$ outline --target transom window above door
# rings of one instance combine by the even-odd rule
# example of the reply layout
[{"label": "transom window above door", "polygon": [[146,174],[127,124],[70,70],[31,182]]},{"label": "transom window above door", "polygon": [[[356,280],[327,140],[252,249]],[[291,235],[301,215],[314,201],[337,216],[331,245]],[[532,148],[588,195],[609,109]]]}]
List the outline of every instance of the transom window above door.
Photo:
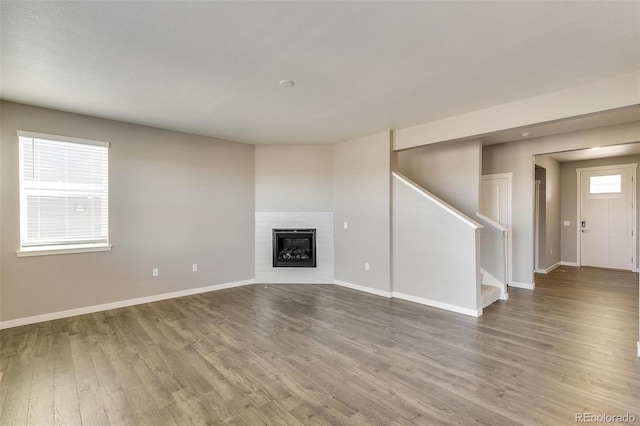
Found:
[{"label": "transom window above door", "polygon": [[590,194],[618,193],[622,192],[621,183],[621,174],[614,174],[616,175],[594,176],[590,176]]}]

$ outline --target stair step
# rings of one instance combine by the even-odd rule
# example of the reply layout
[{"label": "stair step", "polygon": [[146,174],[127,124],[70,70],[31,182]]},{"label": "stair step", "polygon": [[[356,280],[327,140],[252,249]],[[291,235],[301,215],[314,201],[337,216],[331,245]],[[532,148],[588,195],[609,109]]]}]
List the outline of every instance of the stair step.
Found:
[{"label": "stair step", "polygon": [[498,287],[487,285],[481,285],[481,289],[482,305],[483,308],[488,306],[496,301],[500,299],[500,290]]}]

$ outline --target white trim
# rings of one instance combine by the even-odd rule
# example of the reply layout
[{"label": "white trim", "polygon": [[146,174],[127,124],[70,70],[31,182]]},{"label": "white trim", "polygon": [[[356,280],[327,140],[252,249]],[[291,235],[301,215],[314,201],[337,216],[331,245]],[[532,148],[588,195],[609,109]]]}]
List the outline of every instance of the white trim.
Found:
[{"label": "white trim", "polygon": [[98,146],[110,148],[110,143],[102,141],[80,138],[66,136],[46,134],[27,131],[18,130],[17,133],[18,137],[32,138],[37,139],[49,140],[57,142],[62,142]]},{"label": "white trim", "polygon": [[637,355],[639,359],[640,357],[640,341],[638,341],[637,344]]},{"label": "white trim", "polygon": [[557,262],[557,263],[545,269],[535,269],[534,271],[535,273],[546,274],[551,272],[557,268],[563,263],[561,262]]},{"label": "white trim", "polygon": [[396,292],[392,292],[392,297],[408,301],[441,309],[475,317],[481,316],[483,311],[482,308],[476,309],[471,309],[432,300]]},{"label": "white trim", "polygon": [[[540,190],[541,180],[535,180],[534,195],[534,272],[537,272],[540,264],[539,258],[540,246]],[[535,158],[534,160],[534,178],[535,176]]]},{"label": "white trim", "polygon": [[70,254],[94,252],[98,252],[111,251],[113,245],[88,245],[79,244],[75,245],[67,245],[56,247],[58,246],[45,246],[26,248],[16,251],[16,257],[29,257],[36,256],[55,255]]},{"label": "white trim", "polygon": [[[255,280],[255,284],[268,285],[334,285],[333,280],[319,280],[313,279],[306,280],[297,278],[293,278],[289,280]],[[306,268],[299,268],[302,269],[308,269]]]},{"label": "white trim", "polygon": [[509,286],[519,288],[527,289],[531,290],[535,289],[535,283],[524,283],[512,281],[512,282],[509,283]]},{"label": "white trim", "polygon": [[499,173],[482,175],[481,177],[483,178],[490,179],[499,179],[504,178],[511,179],[513,175],[513,173],[511,172],[508,172],[504,173]]},{"label": "white trim", "polygon": [[475,229],[483,229],[482,225],[474,221],[464,214],[450,205],[424,189],[398,172],[392,172],[392,176],[400,181],[447,212],[456,217],[466,224]]},{"label": "white trim", "polygon": [[513,278],[513,252],[512,231],[513,227],[512,214],[512,204],[513,200],[512,191],[513,172],[507,172],[505,173],[500,173],[481,175],[481,180],[502,179],[507,179],[507,248],[506,252],[507,260],[507,275],[505,278],[509,284]]},{"label": "white trim", "polygon": [[508,232],[509,229],[501,225],[490,218],[478,212],[476,212],[476,216],[494,228],[502,232]]},{"label": "white trim", "polygon": [[557,268],[561,265],[561,262],[558,262],[553,265],[547,268],[546,269],[546,273],[550,273],[551,272]]},{"label": "white trim", "polygon": [[577,194],[577,203],[576,236],[577,266],[582,266],[581,255],[581,231],[580,233],[582,198],[582,187],[581,183],[582,177],[581,172],[587,172],[608,170],[631,169],[632,182],[631,195],[632,208],[630,225],[633,237],[632,239],[631,254],[633,261],[633,267],[630,269],[634,272],[637,270],[640,263],[637,258],[637,249],[638,239],[636,225],[637,181],[637,163],[627,163],[627,164],[600,166],[581,168],[576,168]]},{"label": "white trim", "polygon": [[27,317],[6,321],[0,322],[0,330],[3,329],[53,320],[114,309],[181,297],[247,285],[254,284],[254,279],[239,281],[220,284],[173,292],[138,298],[103,304],[80,308]]},{"label": "white trim", "polygon": [[584,172],[595,171],[606,170],[626,168],[636,169],[637,167],[637,163],[630,163],[626,164],[616,165],[598,166],[582,168],[576,168],[576,172]]},{"label": "white trim", "polygon": [[579,267],[579,264],[576,262],[561,261],[560,264],[560,265],[564,266],[568,266]]},{"label": "white trim", "polygon": [[380,296],[387,298],[391,298],[392,296],[391,291],[386,291],[372,288],[343,281],[339,280],[334,280],[334,284],[343,287],[375,295]]}]

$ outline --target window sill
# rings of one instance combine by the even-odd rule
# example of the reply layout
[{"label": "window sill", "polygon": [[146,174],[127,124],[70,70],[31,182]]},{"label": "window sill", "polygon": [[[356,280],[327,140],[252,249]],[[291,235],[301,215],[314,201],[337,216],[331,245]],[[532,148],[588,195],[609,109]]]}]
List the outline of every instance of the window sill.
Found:
[{"label": "window sill", "polygon": [[62,247],[54,246],[46,246],[30,248],[24,248],[16,252],[17,257],[45,256],[50,255],[73,254],[82,253],[111,251],[112,246],[107,244],[101,245],[88,245],[79,244],[75,245],[67,245]]}]

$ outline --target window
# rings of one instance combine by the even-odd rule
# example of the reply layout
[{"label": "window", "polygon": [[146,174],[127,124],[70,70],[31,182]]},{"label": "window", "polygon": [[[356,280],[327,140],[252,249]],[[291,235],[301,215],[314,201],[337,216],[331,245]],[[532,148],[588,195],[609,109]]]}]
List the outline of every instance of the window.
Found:
[{"label": "window", "polygon": [[621,193],[621,174],[616,175],[598,176],[594,176],[590,177],[590,194],[617,193]]},{"label": "window", "polygon": [[24,132],[18,132],[19,140],[20,210],[20,248],[18,256],[109,250],[108,231],[108,143],[102,142]]}]

